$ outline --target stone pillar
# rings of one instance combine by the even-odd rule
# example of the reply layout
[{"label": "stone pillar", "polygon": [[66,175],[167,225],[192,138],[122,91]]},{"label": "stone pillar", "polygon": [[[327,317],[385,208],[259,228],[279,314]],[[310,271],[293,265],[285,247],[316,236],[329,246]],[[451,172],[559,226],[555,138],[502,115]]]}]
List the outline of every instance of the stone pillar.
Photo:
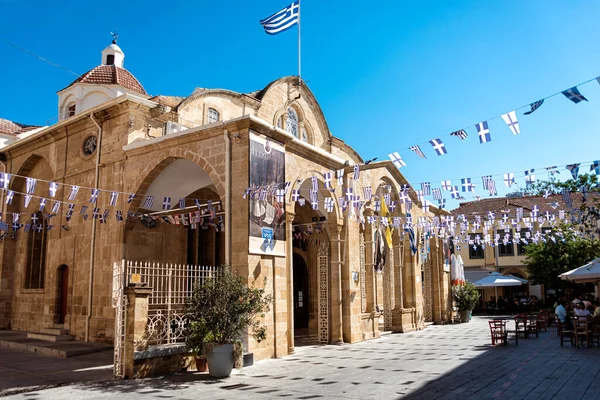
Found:
[{"label": "stone pillar", "polygon": [[286,253],[287,275],[287,289],[288,297],[287,301],[288,349],[288,354],[292,354],[295,350],[294,335],[294,304],[293,259],[293,226],[292,224],[296,214],[290,211],[286,211]]},{"label": "stone pillar", "polygon": [[341,264],[342,260],[341,255],[340,234],[341,236],[342,226],[334,225],[329,229],[331,246],[330,253],[330,271],[331,305],[331,342],[335,344],[339,344],[343,343],[343,326],[342,303],[342,277]]},{"label": "stone pillar", "polygon": [[[365,286],[366,298],[366,312],[369,313],[375,309],[375,286],[374,282],[375,276],[374,272],[373,247],[373,232],[371,224],[365,224],[364,231],[365,261],[365,281],[361,283]],[[364,213],[366,218],[369,216],[373,215],[372,210],[368,209]]]},{"label": "stone pillar", "polygon": [[137,284],[132,284],[124,290],[128,300],[125,325],[125,343],[124,366],[124,377],[130,379],[134,378],[134,355],[135,351],[143,350],[147,348],[146,330],[148,317],[148,298],[151,294],[153,288]]}]

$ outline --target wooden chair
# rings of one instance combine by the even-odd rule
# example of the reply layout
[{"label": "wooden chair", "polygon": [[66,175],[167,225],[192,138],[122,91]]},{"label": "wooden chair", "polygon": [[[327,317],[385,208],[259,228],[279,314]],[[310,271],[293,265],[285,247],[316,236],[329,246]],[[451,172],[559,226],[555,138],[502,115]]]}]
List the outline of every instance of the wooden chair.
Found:
[{"label": "wooden chair", "polygon": [[591,343],[592,347],[594,345],[594,341],[596,341],[596,343],[600,348],[600,323],[598,322],[594,323],[594,321],[592,321],[591,336]]},{"label": "wooden chair", "polygon": [[503,345],[507,345],[507,333],[505,327],[505,322],[502,320],[494,319],[489,321],[489,324],[491,335],[492,346],[496,346],[498,343],[502,343]]},{"label": "wooden chair", "polygon": [[526,325],[527,337],[529,337],[529,334],[535,333],[536,338],[539,338],[539,333],[538,316],[531,314],[530,314],[526,316]]},{"label": "wooden chair", "polygon": [[574,335],[576,343],[576,347],[579,348],[582,342],[585,341],[588,347],[592,346],[590,340],[592,336],[591,333],[590,325],[587,317],[573,318],[574,331]]},{"label": "wooden chair", "polygon": [[549,325],[549,321],[548,312],[547,310],[542,310],[538,316],[538,328],[539,330],[544,329],[544,332],[546,332]]},{"label": "wooden chair", "polygon": [[557,324],[557,335],[560,336],[560,345],[562,348],[566,338],[568,338],[570,343],[572,347],[573,345],[574,331],[572,330],[563,329],[563,325],[559,318],[555,315],[555,321]]},{"label": "wooden chair", "polygon": [[[516,341],[516,345],[518,345],[519,334],[526,338],[527,334],[526,325],[526,320],[522,318],[524,317],[519,316],[515,316],[514,318],[515,328],[511,330],[512,329],[506,329],[507,335],[510,334],[514,334],[514,336],[509,339],[513,339]],[[508,335],[507,338],[508,340]]]}]

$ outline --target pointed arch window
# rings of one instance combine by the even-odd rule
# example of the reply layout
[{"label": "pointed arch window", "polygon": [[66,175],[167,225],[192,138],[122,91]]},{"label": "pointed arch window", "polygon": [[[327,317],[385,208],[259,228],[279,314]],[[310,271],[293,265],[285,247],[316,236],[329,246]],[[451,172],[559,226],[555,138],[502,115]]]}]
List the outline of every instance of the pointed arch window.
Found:
[{"label": "pointed arch window", "polygon": [[208,124],[218,122],[220,117],[219,113],[216,109],[212,108],[208,108]]},{"label": "pointed arch window", "polygon": [[46,253],[47,241],[47,222],[40,211],[32,217],[30,230],[27,234],[27,262],[25,274],[25,289],[44,289]]},{"label": "pointed arch window", "polygon": [[298,138],[298,117],[296,112],[294,109],[290,107],[287,111],[286,127],[286,131],[291,134],[295,137]]}]

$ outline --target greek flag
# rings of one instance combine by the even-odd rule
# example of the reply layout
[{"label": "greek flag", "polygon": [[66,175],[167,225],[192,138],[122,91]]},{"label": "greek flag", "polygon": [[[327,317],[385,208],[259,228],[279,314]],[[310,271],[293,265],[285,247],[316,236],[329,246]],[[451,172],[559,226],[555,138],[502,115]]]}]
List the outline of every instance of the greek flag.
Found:
[{"label": "greek flag", "polygon": [[563,91],[562,93],[566,98],[570,100],[576,104],[582,101],[588,101],[579,91],[577,87],[573,87],[573,88]]},{"label": "greek flag", "polygon": [[544,100],[542,99],[530,104],[530,106],[531,110],[527,112],[524,113],[524,115],[528,115],[534,112],[535,111],[543,104]]},{"label": "greek flag", "polygon": [[297,0],[288,6],[272,15],[260,21],[261,24],[267,34],[274,35],[285,31],[298,24],[299,20],[300,7],[299,0]]}]

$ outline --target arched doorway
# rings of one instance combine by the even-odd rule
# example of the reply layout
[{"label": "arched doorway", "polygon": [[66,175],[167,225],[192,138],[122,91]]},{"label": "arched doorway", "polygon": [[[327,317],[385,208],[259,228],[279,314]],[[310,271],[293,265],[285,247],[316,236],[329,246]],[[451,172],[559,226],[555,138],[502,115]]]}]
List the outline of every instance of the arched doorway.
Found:
[{"label": "arched doorway", "polygon": [[293,265],[294,309],[294,330],[297,336],[304,336],[308,334],[309,312],[309,296],[308,273],[306,264],[304,260],[300,255],[295,253],[293,256]]},{"label": "arched doorway", "polygon": [[60,324],[63,324],[65,322],[65,318],[68,312],[67,310],[68,300],[68,266],[63,264],[57,268],[57,316],[58,320],[56,321]]}]

